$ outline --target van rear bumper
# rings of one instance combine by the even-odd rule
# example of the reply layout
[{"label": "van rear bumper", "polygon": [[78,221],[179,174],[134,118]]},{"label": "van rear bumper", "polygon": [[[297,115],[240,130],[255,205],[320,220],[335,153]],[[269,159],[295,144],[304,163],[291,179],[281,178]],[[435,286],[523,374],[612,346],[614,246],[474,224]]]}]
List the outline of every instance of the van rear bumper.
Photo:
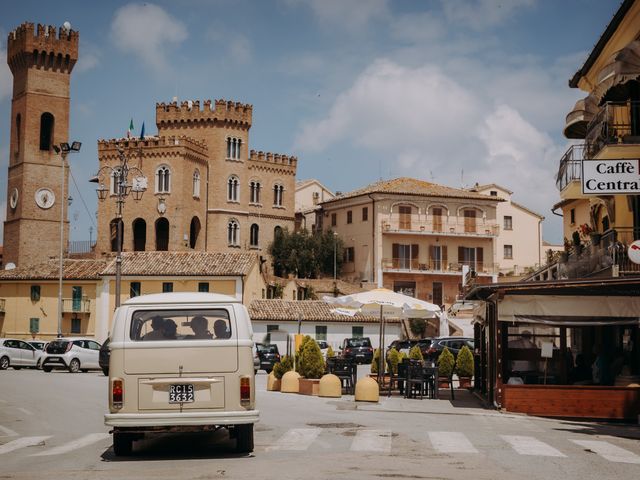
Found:
[{"label": "van rear bumper", "polygon": [[248,411],[200,412],[166,413],[104,414],[104,421],[105,425],[113,427],[158,427],[181,426],[202,426],[215,425],[220,426],[257,423],[259,419],[259,410],[250,410]]}]

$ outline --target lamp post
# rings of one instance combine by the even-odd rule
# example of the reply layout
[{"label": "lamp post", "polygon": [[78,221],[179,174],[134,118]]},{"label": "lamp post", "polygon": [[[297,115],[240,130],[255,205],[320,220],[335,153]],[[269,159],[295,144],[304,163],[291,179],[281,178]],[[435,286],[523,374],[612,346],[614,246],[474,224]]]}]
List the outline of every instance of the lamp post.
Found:
[{"label": "lamp post", "polygon": [[58,145],[53,145],[54,152],[61,155],[61,174],[60,223],[60,241],[59,264],[59,277],[58,300],[58,315],[57,338],[62,337],[63,303],[62,293],[63,285],[63,267],[64,245],[64,208],[67,201],[65,197],[65,168],[66,158],[69,153],[79,152],[81,147],[81,142],[73,141],[71,144],[64,142]]},{"label": "lamp post", "polygon": [[[142,171],[137,167],[130,167],[126,156],[122,147],[118,146],[117,150],[119,158],[119,165],[115,168],[108,165],[101,167],[95,176],[89,180],[93,183],[98,183],[97,193],[99,201],[104,201],[108,194],[108,189],[105,184],[104,179],[105,173],[109,173],[114,183],[112,193],[116,199],[117,208],[116,213],[117,223],[117,227],[116,244],[117,242],[116,265],[115,305],[116,309],[120,306],[121,288],[122,244],[123,209],[126,197],[132,192],[135,201],[139,201],[142,197],[147,187],[147,180]],[[133,177],[133,181],[129,184],[129,174],[131,173]]]},{"label": "lamp post", "polygon": [[334,282],[337,278],[337,236],[338,236],[337,232],[333,232],[334,238],[334,274],[333,276]]}]

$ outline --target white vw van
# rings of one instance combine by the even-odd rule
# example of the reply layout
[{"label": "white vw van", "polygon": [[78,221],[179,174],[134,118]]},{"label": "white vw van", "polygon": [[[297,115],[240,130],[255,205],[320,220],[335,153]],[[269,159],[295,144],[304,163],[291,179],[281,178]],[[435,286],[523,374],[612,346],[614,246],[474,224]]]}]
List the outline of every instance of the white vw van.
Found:
[{"label": "white vw van", "polygon": [[145,433],[186,432],[213,430],[223,427],[228,429],[231,437],[236,439],[236,447],[239,452],[251,452],[253,448],[253,424],[258,421],[259,413],[255,408],[255,380],[254,375],[252,329],[247,309],[234,297],[216,294],[188,292],[146,295],[132,298],[125,302],[116,310],[110,339],[109,382],[109,413],[105,415],[105,425],[112,427],[114,452],[117,456],[131,454],[133,441],[142,438]]}]

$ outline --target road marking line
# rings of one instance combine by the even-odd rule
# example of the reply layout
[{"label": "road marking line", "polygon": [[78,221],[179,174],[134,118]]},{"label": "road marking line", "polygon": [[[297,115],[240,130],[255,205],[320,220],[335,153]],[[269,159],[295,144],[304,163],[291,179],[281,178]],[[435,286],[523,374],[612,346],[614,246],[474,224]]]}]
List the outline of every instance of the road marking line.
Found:
[{"label": "road marking line", "polygon": [[434,449],[442,453],[478,453],[478,450],[475,448],[464,434],[460,432],[428,432],[429,438]]},{"label": "road marking line", "polygon": [[350,448],[351,451],[391,452],[391,446],[392,432],[387,430],[358,430]]},{"label": "road marking line", "polygon": [[563,453],[551,446],[530,436],[523,436],[501,435],[502,439],[509,443],[516,452],[522,455],[559,457],[567,457]]},{"label": "road marking line", "polygon": [[92,433],[78,439],[42,452],[30,455],[33,456],[45,456],[62,454],[85,447],[108,438],[110,438],[110,434],[106,433]]},{"label": "road marking line", "polygon": [[573,442],[596,453],[609,461],[619,463],[625,463],[640,464],[640,457],[632,452],[616,446],[608,442],[603,441],[583,440],[570,440]]},{"label": "road marking line", "polygon": [[46,439],[51,438],[51,436],[38,436],[34,437],[24,437],[12,441],[2,445],[0,445],[0,454],[4,454],[21,448],[43,444]]},{"label": "road marking line", "polygon": [[18,436],[18,433],[8,428],[1,425],[0,426],[0,431],[4,432],[4,435],[0,435],[3,436]]},{"label": "road marking line", "polygon": [[307,429],[290,429],[277,441],[276,445],[266,448],[266,451],[277,450],[293,450],[300,451],[307,450],[311,444],[320,434],[321,430],[320,428],[311,428]]}]

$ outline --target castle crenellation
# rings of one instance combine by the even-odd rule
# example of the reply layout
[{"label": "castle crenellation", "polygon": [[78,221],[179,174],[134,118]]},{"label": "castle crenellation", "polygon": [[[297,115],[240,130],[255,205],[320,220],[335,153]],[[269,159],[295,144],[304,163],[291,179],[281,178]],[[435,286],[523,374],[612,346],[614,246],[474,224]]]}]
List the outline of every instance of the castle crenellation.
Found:
[{"label": "castle crenellation", "polygon": [[114,150],[119,147],[123,147],[125,150],[152,147],[182,147],[193,150],[202,155],[206,156],[208,148],[205,142],[194,139],[183,135],[179,136],[159,136],[145,137],[144,139],[134,138],[108,139],[102,139],[98,140],[98,151],[103,152],[109,150]]},{"label": "castle crenellation", "polygon": [[44,63],[48,62],[53,66],[56,62],[60,65],[70,64],[71,69],[78,57],[78,51],[79,35],[77,31],[38,24],[37,27],[32,23],[27,22],[9,33],[7,43],[7,61],[12,68],[25,55],[34,56],[34,61],[38,61],[35,55],[42,59]]},{"label": "castle crenellation", "polygon": [[272,163],[284,165],[288,165],[294,167],[297,165],[297,157],[288,155],[261,151],[251,150],[250,153],[249,161]]},{"label": "castle crenellation", "polygon": [[179,105],[177,101],[166,103],[156,103],[156,124],[175,122],[204,121],[226,121],[245,124],[250,127],[252,119],[252,105],[220,99],[213,101],[209,100],[202,101],[202,107],[199,100],[191,101],[182,101]]}]

